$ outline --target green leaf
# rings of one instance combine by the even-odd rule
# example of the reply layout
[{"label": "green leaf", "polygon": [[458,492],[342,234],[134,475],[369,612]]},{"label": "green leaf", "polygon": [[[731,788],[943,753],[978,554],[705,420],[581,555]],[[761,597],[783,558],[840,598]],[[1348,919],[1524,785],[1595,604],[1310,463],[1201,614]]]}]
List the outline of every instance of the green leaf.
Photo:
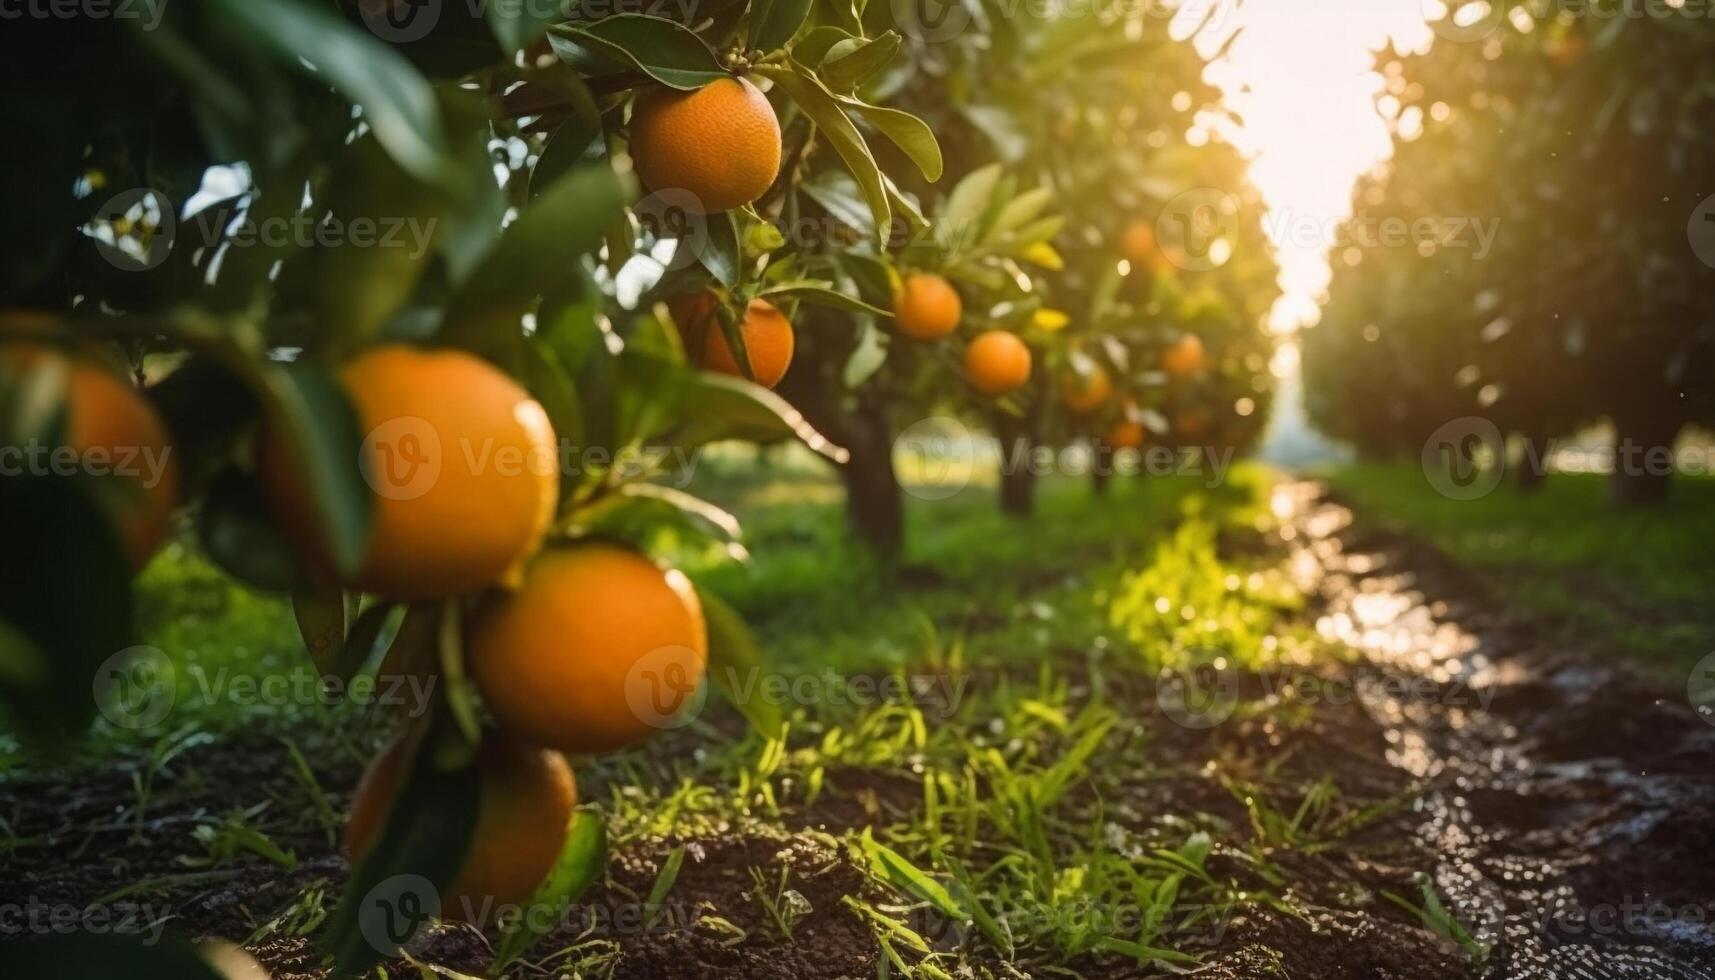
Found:
[{"label": "green leaf", "polygon": [[442,341],[488,354],[516,340],[521,317],[542,293],[565,280],[582,256],[600,247],[610,223],[620,215],[631,188],[605,163],[580,168],[556,180],[507,229],[451,304]]},{"label": "green leaf", "polygon": [[374,496],[359,466],[364,438],[355,409],[338,378],[332,372],[319,366],[296,364],[289,367],[267,366],[260,374],[269,421],[290,450],[291,476],[299,480],[308,494],[323,534],[324,554],[330,556],[339,570],[350,575],[360,570],[370,535]]},{"label": "green leaf", "polygon": [[703,610],[709,636],[709,677],[712,684],[749,722],[757,732],[767,738],[778,740],[784,736],[784,720],[780,706],[772,700],[755,696],[760,692],[760,674],[765,668],[763,654],[754,636],[737,612],[721,598],[699,587],[697,591]]},{"label": "green leaf", "polygon": [[[699,261],[718,282],[730,289],[736,289],[740,283],[741,273],[741,250],[735,217],[731,211],[720,214],[710,215],[707,220],[707,237],[698,254]],[[682,238],[681,247],[686,243]]]},{"label": "green leaf", "polygon": [[971,173],[956,186],[935,218],[937,238],[946,248],[980,241],[982,228],[1003,175],[1000,165],[992,164]]},{"label": "green leaf", "polygon": [[576,518],[578,530],[589,534],[612,536],[646,549],[652,536],[667,527],[697,538],[708,538],[727,545],[735,544],[741,534],[739,523],[733,515],[684,491],[649,483],[629,483],[596,503],[577,512]]},{"label": "green leaf", "polygon": [[440,113],[431,85],[402,54],[335,15],[331,6],[317,5],[301,0],[271,0],[265,4],[247,0],[208,0],[212,10],[258,42],[273,49],[288,66],[323,79],[363,109],[364,118],[380,142],[402,167],[426,182],[457,185],[458,175],[448,165]]},{"label": "green leaf", "polygon": [[198,540],[210,559],[229,575],[264,591],[289,592],[302,586],[304,579],[295,548],[278,524],[277,518],[259,483],[249,473],[230,466],[211,477],[195,515]]},{"label": "green leaf", "polygon": [[338,660],[323,671],[348,682],[358,675],[375,655],[378,641],[399,608],[397,604],[385,601],[378,601],[363,610],[356,618],[344,643]]},{"label": "green leaf", "polygon": [[1016,196],[1001,209],[993,224],[988,230],[986,238],[991,241],[1024,227],[1037,218],[1053,200],[1053,192],[1047,188],[1036,188]]},{"label": "green leaf", "polygon": [[813,304],[849,312],[861,312],[890,318],[894,315],[891,310],[872,305],[857,297],[846,295],[825,284],[798,281],[780,284],[764,289],[758,294],[760,298],[776,299],[782,297],[799,299]]},{"label": "green leaf", "polygon": [[345,645],[347,620],[347,601],[342,589],[300,589],[292,595],[293,612],[306,648],[314,665],[324,674],[332,669]]},{"label": "green leaf", "polygon": [[824,169],[798,185],[798,189],[827,211],[831,216],[869,239],[875,238],[878,234],[874,219],[855,180],[848,171],[837,169]]},{"label": "green leaf", "polygon": [[496,38],[507,55],[511,56],[522,50],[544,34],[549,25],[562,19],[560,4],[543,2],[543,0],[512,0],[495,0],[487,4],[487,18]]},{"label": "green leaf", "polygon": [[896,852],[875,841],[870,831],[866,827],[862,840],[864,851],[883,880],[928,903],[944,916],[959,922],[966,921],[969,917],[963,908],[942,885]]},{"label": "green leaf", "polygon": [[0,695],[8,701],[8,715],[30,734],[65,735],[76,733],[86,724],[95,705],[90,695],[100,666],[133,643],[131,568],[104,511],[81,481],[60,477],[0,477],[0,532],[4,537],[8,574],[6,587],[0,590],[0,620],[17,669],[0,674]]},{"label": "green leaf", "polygon": [[734,377],[704,372],[687,372],[675,414],[680,423],[671,430],[673,444],[691,448],[719,441],[734,440],[768,444],[796,438],[810,449],[837,463],[844,463],[848,456],[845,450],[835,446],[813,428],[798,410],[772,392]]},{"label": "green leaf", "polygon": [[807,20],[814,0],[754,0],[751,4],[751,25],[750,48],[769,54],[784,48],[797,34]]},{"label": "green leaf", "polygon": [[791,48],[791,56],[800,63],[811,69],[818,69],[834,49],[843,42],[852,41],[862,43],[864,39],[842,28],[831,25],[822,25],[813,28],[803,34]]},{"label": "green leaf", "polygon": [[437,910],[439,894],[457,875],[471,841],[482,796],[482,781],[470,748],[460,746],[457,733],[442,726],[429,732],[405,764],[407,775],[387,812],[387,817],[370,849],[355,868],[324,935],[324,948],[332,957],[335,976],[355,976],[396,953],[386,945],[402,946]]},{"label": "green leaf", "polygon": [[603,131],[579,118],[572,118],[563,123],[550,134],[530,177],[529,198],[533,202],[553,186],[556,181],[576,168],[599,161],[607,154]]},{"label": "green leaf", "polygon": [[551,29],[557,35],[570,39],[596,53],[631,67],[672,88],[688,91],[698,89],[720,79],[730,77],[715,54],[698,35],[674,21],[641,14],[615,14],[598,20],[557,26]]},{"label": "green leaf", "polygon": [[867,144],[833,94],[807,69],[795,64],[790,68],[767,66],[758,69],[758,73],[770,78],[786,92],[825,135],[859,185],[869,206],[877,233],[890,226],[891,210],[888,194],[881,173]]},{"label": "green leaf", "polygon": [[848,359],[843,372],[843,382],[847,389],[855,389],[863,384],[885,365],[889,352],[887,336],[871,322],[866,325],[858,345]]},{"label": "green leaf", "polygon": [[902,45],[902,37],[891,30],[877,38],[869,40],[854,39],[838,43],[829,51],[826,60],[818,68],[819,75],[833,92],[851,94],[858,86],[892,62]]},{"label": "green leaf", "polygon": [[[609,845],[604,821],[598,809],[580,809],[574,813],[565,844],[549,874],[528,904],[529,908],[557,913],[576,904],[589,889],[605,875],[608,863]],[[505,928],[490,972],[498,975],[504,967],[526,953],[560,923],[560,915],[527,914]]]},{"label": "green leaf", "polygon": [[69,978],[122,977],[132,980],[225,980],[224,976],[194,949],[176,940],[152,941],[141,935],[135,937],[89,933],[72,933],[24,939],[0,946],[0,976],[23,978],[65,977]]}]

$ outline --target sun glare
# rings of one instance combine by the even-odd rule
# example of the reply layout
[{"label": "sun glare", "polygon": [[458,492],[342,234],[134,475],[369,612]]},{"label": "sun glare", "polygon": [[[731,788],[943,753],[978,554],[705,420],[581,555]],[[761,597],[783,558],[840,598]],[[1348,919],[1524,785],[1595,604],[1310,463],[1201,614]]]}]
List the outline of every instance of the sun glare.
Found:
[{"label": "sun glare", "polygon": [[1389,135],[1373,104],[1383,82],[1373,70],[1375,52],[1391,40],[1404,51],[1425,48],[1431,36],[1421,0],[1212,0],[1219,8],[1195,41],[1206,54],[1215,54],[1238,32],[1224,56],[1211,63],[1206,78],[1221,88],[1241,124],[1220,124],[1221,133],[1253,159],[1252,177],[1268,206],[1263,225],[1277,250],[1283,294],[1269,317],[1271,328],[1282,335],[1314,322],[1330,276],[1327,254],[1340,222],[1349,215],[1353,181],[1391,155]]}]

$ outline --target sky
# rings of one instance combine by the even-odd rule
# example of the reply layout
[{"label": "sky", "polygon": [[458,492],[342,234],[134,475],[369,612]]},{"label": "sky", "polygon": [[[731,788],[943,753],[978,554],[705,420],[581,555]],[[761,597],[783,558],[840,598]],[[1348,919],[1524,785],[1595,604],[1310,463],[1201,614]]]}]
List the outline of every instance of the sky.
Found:
[{"label": "sky", "polygon": [[1206,78],[1225,92],[1228,105],[1243,118],[1243,126],[1222,133],[1253,159],[1252,177],[1269,207],[1263,223],[1276,245],[1284,294],[1271,315],[1271,328],[1283,334],[1315,321],[1319,297],[1329,282],[1326,247],[1333,230],[1348,213],[1354,180],[1390,155],[1390,137],[1373,104],[1382,82],[1373,71],[1373,52],[1391,40],[1404,51],[1426,48],[1431,35],[1425,15],[1439,6],[1427,0],[1195,0],[1218,5],[1214,20],[1195,41],[1205,53],[1214,53],[1234,30],[1241,32],[1225,58],[1210,64]]}]

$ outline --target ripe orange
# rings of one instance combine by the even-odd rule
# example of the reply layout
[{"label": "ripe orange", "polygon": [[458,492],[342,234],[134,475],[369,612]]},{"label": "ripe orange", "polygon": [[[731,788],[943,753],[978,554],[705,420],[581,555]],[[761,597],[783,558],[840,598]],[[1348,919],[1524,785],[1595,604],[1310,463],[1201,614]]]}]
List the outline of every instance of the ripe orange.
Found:
[{"label": "ripe orange", "polygon": [[1146,431],[1143,425],[1127,417],[1122,417],[1109,430],[1105,438],[1107,444],[1116,449],[1141,449],[1146,439]]},{"label": "ripe orange", "polygon": [[1133,267],[1140,271],[1157,271],[1165,265],[1166,257],[1160,249],[1153,224],[1140,220],[1132,220],[1122,232],[1121,245],[1122,254]]},{"label": "ripe orange", "polygon": [[1182,444],[1198,444],[1207,438],[1213,430],[1214,421],[1211,413],[1207,409],[1196,408],[1182,411],[1175,416],[1174,423],[1175,434]]},{"label": "ripe orange", "polygon": [[660,194],[681,190],[694,197],[701,211],[712,214],[748,205],[763,195],[778,177],[782,152],[780,122],[766,97],[746,78],[721,79],[691,93],[662,88],[650,90],[637,99],[631,121],[630,152],[639,175],[649,189]]},{"label": "ripe orange", "polygon": [[[504,372],[471,354],[455,351],[426,352],[400,344],[370,349],[347,364],[341,374],[365,438],[359,462],[374,496],[373,526],[361,569],[350,583],[363,591],[412,602],[470,593],[517,577],[548,531],[558,501],[559,469],[555,434],[543,408]],[[319,526],[278,425],[267,425],[262,435],[258,470],[286,524],[298,535],[310,535]]]},{"label": "ripe orange", "polygon": [[1162,356],[1162,368],[1175,380],[1186,380],[1202,374],[1207,368],[1206,350],[1202,342],[1196,335],[1187,334],[1167,349]]},{"label": "ripe orange", "polygon": [[[78,475],[91,477],[98,501],[114,525],[122,549],[134,568],[144,567],[165,538],[180,486],[178,463],[163,420],[136,388],[105,364],[90,357],[64,354],[42,345],[21,342],[0,350],[0,375],[24,376],[50,370],[61,371],[64,415],[61,450],[70,449],[75,459],[68,463]],[[68,462],[60,452],[47,452],[45,462],[57,472]]]},{"label": "ripe orange", "polygon": [[[764,300],[751,300],[741,328],[750,365],[756,383],[772,389],[784,378],[794,355],[795,337],[791,324],[776,306]],[[693,361],[706,370],[742,377],[744,376],[715,313],[719,301],[713,293],[705,292],[673,300],[668,306]],[[702,337],[701,354],[696,351],[698,334]]]},{"label": "ripe orange", "polygon": [[942,339],[956,330],[961,320],[963,310],[961,298],[954,288],[944,277],[930,273],[917,273],[906,277],[895,301],[895,323],[900,333],[915,340],[930,341]]},{"label": "ripe orange", "polygon": [[1071,410],[1080,414],[1087,414],[1098,409],[1107,403],[1113,392],[1112,382],[1106,370],[1099,364],[1094,364],[1089,375],[1069,374],[1064,381],[1062,389],[1062,399]]},{"label": "ripe orange", "polygon": [[470,667],[479,689],[502,726],[531,742],[574,753],[601,754],[627,747],[672,724],[700,688],[707,666],[707,635],[700,602],[682,573],[662,570],[641,555],[617,545],[595,543],[545,552],[533,563],[522,590],[495,598],[473,621],[470,639]]},{"label": "ripe orange", "polygon": [[1004,395],[1024,385],[1030,378],[1032,359],[1028,347],[1015,335],[1006,331],[990,330],[976,337],[967,348],[965,359],[965,372],[970,383],[981,392],[993,396]]},{"label": "ripe orange", "polygon": [[[480,924],[502,905],[521,905],[532,897],[562,851],[577,799],[575,778],[562,755],[491,733],[479,748],[476,763],[480,772],[481,798],[473,836],[457,877],[442,894],[440,916],[445,919]],[[352,862],[360,860],[382,831],[391,805],[402,787],[409,758],[403,736],[374,758],[363,775],[355,794],[346,833],[347,854]]]}]

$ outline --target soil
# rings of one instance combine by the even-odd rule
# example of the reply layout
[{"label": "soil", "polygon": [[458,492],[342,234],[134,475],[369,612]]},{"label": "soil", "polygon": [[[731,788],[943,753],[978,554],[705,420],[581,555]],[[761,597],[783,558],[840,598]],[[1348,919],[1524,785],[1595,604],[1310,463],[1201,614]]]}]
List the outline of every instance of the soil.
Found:
[{"label": "soil", "polygon": [[[1570,649],[1559,630],[1506,609],[1464,570],[1420,542],[1367,529],[1317,485],[1283,487],[1289,519],[1273,543],[1312,602],[1302,624],[1354,656],[1300,672],[1290,692],[1275,677],[1229,676],[1240,710],[1214,727],[1184,727],[1164,717],[1154,681],[1108,678],[1112,703],[1131,705],[1161,764],[1101,805],[1121,826],[1157,827],[1166,814],[1199,813],[1238,829],[1252,826],[1245,804],[1210,772],[1268,774],[1270,786],[1333,779],[1351,822],[1334,848],[1277,849],[1271,858],[1289,874],[1295,911],[1251,903],[1174,938],[1202,964],[1178,971],[1209,980],[1433,980],[1536,977],[1587,980],[1715,980],[1715,728],[1700,721],[1681,695],[1632,677],[1600,648]],[[279,740],[244,738],[194,744],[157,771],[140,821],[136,780],[150,768],[135,758],[90,771],[25,773],[0,782],[0,902],[41,909],[98,907],[147,928],[244,942],[277,980],[324,980],[312,936],[347,875],[334,830]],[[809,980],[876,977],[878,951],[869,927],[844,901],[852,896],[887,902],[835,838],[848,829],[892,822],[921,802],[916,781],[900,774],[834,770],[816,807],[787,812],[781,826],[739,826],[699,838],[626,840],[614,848],[609,876],[511,976]],[[214,862],[192,831],[238,809],[294,858],[289,868],[250,853]],[[488,939],[471,927],[438,926],[412,944],[414,959],[479,977],[494,953]],[[321,762],[313,776],[338,804],[349,798],[360,754],[305,752]],[[1424,871],[1470,939],[1387,898],[1424,905],[1416,874]],[[1152,976],[1128,961],[1089,957],[1064,966],[1094,980]],[[684,861],[669,901],[657,910],[642,905],[664,862],[677,851]],[[1210,872],[1263,889],[1257,868],[1217,851]],[[1054,970],[989,963],[993,977],[1050,975]],[[757,900],[787,868],[791,893]],[[584,785],[587,800],[609,792],[597,782]],[[1073,677],[1087,671],[1087,659],[1068,659]],[[418,975],[401,962],[388,975]]]}]

